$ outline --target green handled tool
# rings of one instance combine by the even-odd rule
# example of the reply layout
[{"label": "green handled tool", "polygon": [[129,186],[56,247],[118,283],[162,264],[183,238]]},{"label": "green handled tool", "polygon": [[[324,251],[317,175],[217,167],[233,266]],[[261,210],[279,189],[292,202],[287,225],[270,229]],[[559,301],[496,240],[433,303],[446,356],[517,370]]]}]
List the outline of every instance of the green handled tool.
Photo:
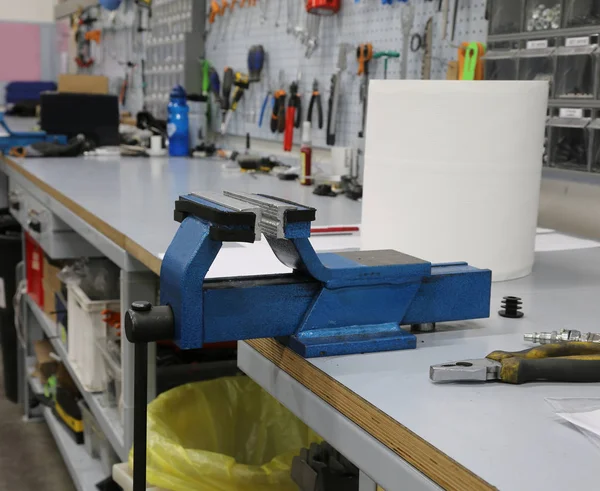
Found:
[{"label": "green handled tool", "polygon": [[537,381],[580,383],[600,382],[600,344],[591,342],[565,342],[567,343],[548,344],[516,352],[494,351],[482,359],[473,359],[430,366],[430,379],[435,382],[484,381],[494,380],[512,384],[520,384]]},{"label": "green handled tool", "polygon": [[384,79],[387,79],[388,63],[389,59],[392,58],[398,58],[400,57],[400,53],[396,51],[381,51],[373,54],[373,58],[375,59],[384,58]]}]

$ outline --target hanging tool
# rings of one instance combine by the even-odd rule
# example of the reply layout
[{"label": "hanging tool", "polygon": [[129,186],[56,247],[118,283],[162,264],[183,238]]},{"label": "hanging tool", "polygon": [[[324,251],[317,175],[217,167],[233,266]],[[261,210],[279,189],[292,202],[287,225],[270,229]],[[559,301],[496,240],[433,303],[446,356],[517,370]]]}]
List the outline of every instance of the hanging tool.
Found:
[{"label": "hanging tool", "polygon": [[361,128],[358,134],[359,138],[363,138],[365,132],[367,108],[368,85],[369,81],[369,63],[373,56],[373,48],[371,43],[358,45],[356,56],[359,64],[358,75],[363,75],[361,82],[359,96],[362,107],[362,119]]},{"label": "hanging tool", "polygon": [[225,0],[222,7],[223,15],[224,16],[226,12],[225,12],[228,7],[229,9],[229,14],[225,20],[224,18],[222,30],[221,41],[224,43],[227,32],[231,27],[233,20],[234,15],[234,10],[238,0],[233,0],[228,4]]},{"label": "hanging tool", "polygon": [[258,128],[262,127],[266,110],[271,101],[271,110],[275,103],[274,89],[272,83],[270,75],[267,81],[268,83],[267,92],[263,101],[259,115],[258,124]]},{"label": "hanging tool", "polygon": [[236,72],[233,84],[236,88],[233,97],[231,105],[231,110],[235,111],[245,92],[249,88],[250,84],[248,75],[244,74],[240,72]]},{"label": "hanging tool", "polygon": [[211,65],[209,72],[209,86],[210,90],[214,96],[217,104],[221,105],[221,92],[220,94],[221,89],[219,76],[215,69]]},{"label": "hanging tool", "polygon": [[411,3],[403,5],[401,12],[401,22],[403,41],[401,63],[400,79],[406,80],[408,73],[408,57],[410,45],[410,32],[414,22],[415,14],[415,6]]},{"label": "hanging tool", "polygon": [[91,54],[91,39],[95,39],[98,44],[100,37],[93,35],[88,37],[88,33],[92,32],[91,27],[98,19],[90,16],[89,10],[84,10],[80,9],[76,20],[75,41],[77,48],[77,53],[75,59],[76,64],[81,68],[88,68],[92,66],[95,61]]},{"label": "hanging tool", "polygon": [[433,17],[430,17],[427,22],[425,28],[425,33],[423,38],[424,46],[424,52],[421,69],[421,80],[429,80],[431,77],[432,53],[433,35]]},{"label": "hanging tool", "polygon": [[221,103],[222,118],[221,127],[221,133],[224,134],[226,129],[225,124],[228,113],[230,109],[230,99],[231,91],[233,87],[234,77],[234,73],[232,69],[228,67],[226,67],[223,75]]},{"label": "hanging tool", "polygon": [[228,110],[224,121],[221,130],[221,134],[225,134],[226,132],[233,114],[237,109],[239,103],[243,97],[245,91],[249,88],[250,84],[248,75],[244,74],[240,72],[236,72],[234,76],[233,85],[235,89],[229,110]]},{"label": "hanging tool", "polygon": [[248,53],[247,60],[249,75],[249,80],[251,83],[260,81],[260,77],[264,66],[265,60],[265,51],[263,45],[255,45],[250,48]]},{"label": "hanging tool", "polygon": [[496,351],[490,353],[485,359],[464,360],[457,362],[430,366],[430,379],[435,382],[480,381],[500,381],[513,384],[520,384],[537,381],[582,383],[600,382],[600,343],[566,342],[566,343],[548,344],[516,352]]},{"label": "hanging tool", "polygon": [[320,15],[332,15],[338,13],[340,9],[341,5],[341,0],[306,0],[306,11],[313,14]]},{"label": "hanging tool", "polygon": [[458,49],[459,80],[483,80],[484,76],[484,69],[483,56],[485,55],[486,49],[484,44],[476,42],[463,42]]},{"label": "hanging tool", "polygon": [[290,86],[290,96],[288,100],[288,104],[285,119],[285,124],[284,145],[283,147],[284,151],[291,151],[293,142],[294,128],[299,128],[301,121],[301,100],[298,94],[298,86],[300,77],[298,77],[298,81],[294,81]]},{"label": "hanging tool", "polygon": [[[163,259],[160,280],[161,305],[154,306],[148,302],[134,302],[125,314],[124,328],[128,341],[135,344],[135,383],[133,467],[143,472],[134,473],[134,487],[136,491],[145,489],[147,428],[148,342],[172,340],[182,349],[202,348],[206,343],[270,337],[285,336],[287,348],[305,357],[342,355],[416,348],[416,337],[398,326],[405,325],[489,317],[491,272],[470,267],[464,263],[438,265],[394,251],[347,251],[335,253],[316,253],[310,241],[310,224],[315,218],[315,209],[285,200],[254,194],[205,192],[181,196],[175,206],[175,218],[182,223]],[[264,236],[275,255],[292,271],[283,275],[268,275],[207,280],[205,276],[225,242],[253,242]]]},{"label": "hanging tool", "polygon": [[587,333],[582,333],[577,330],[569,330],[563,329],[559,332],[554,331],[550,332],[530,333],[524,335],[524,340],[535,343],[548,344],[570,342],[589,342],[600,343],[600,333],[595,333],[591,332]]},{"label": "hanging tool", "polygon": [[330,16],[339,12],[341,4],[341,0],[306,0],[306,7],[307,16],[306,23],[306,38],[304,42],[307,48],[305,55],[306,58],[310,58],[318,46],[318,42],[321,20],[321,16]]},{"label": "hanging tool", "polygon": [[336,135],[337,117],[341,84],[341,73],[347,69],[347,52],[350,46],[343,42],[339,47],[337,66],[337,70],[332,76],[331,80],[330,93],[328,104],[327,139],[326,140],[328,145],[335,145]]},{"label": "hanging tool", "polygon": [[97,29],[86,32],[84,37],[86,41],[94,41],[98,45],[101,41],[102,34],[100,29]]},{"label": "hanging tool", "polygon": [[367,43],[365,44],[360,44],[356,52],[356,57],[359,64],[358,75],[368,74],[368,65],[373,56],[373,48],[371,43]]},{"label": "hanging tool", "polygon": [[306,121],[312,122],[313,110],[315,103],[317,107],[318,125],[319,130],[323,128],[323,115],[322,102],[320,93],[318,89],[318,81],[315,79],[313,83],[313,88],[311,97],[308,109],[307,117]]},{"label": "hanging tool", "polygon": [[125,63],[125,74],[124,78],[119,94],[119,101],[121,106],[125,106],[127,98],[127,93],[129,88],[130,80],[130,70],[133,79],[133,71],[136,65],[135,63],[129,61]]},{"label": "hanging tool", "polygon": [[274,101],[272,110],[272,114],[270,124],[271,133],[283,133],[285,130],[285,124],[286,102],[287,94],[285,90],[284,77],[283,69],[279,71],[278,90],[274,91],[273,97]]},{"label": "hanging tool", "polygon": [[441,5],[442,15],[442,40],[446,40],[447,36],[448,26],[449,6],[450,0],[441,0],[442,6]]},{"label": "hanging tool", "polygon": [[388,66],[388,62],[390,58],[398,58],[400,57],[400,53],[396,51],[381,51],[373,54],[373,58],[375,59],[384,58],[384,79],[387,79]]},{"label": "hanging tool", "polygon": [[[259,0],[258,3],[259,8],[261,12],[261,24],[262,24],[266,23],[267,19],[268,4],[267,0]],[[281,0],[276,0],[279,1]]]},{"label": "hanging tool", "polygon": [[453,15],[453,20],[451,36],[451,41],[454,41],[455,39],[456,28],[457,22],[457,16],[459,8],[459,0],[455,0],[454,4]]},{"label": "hanging tool", "polygon": [[283,0],[277,0],[277,12],[275,21],[274,25],[276,29],[277,28],[279,27],[279,21],[281,16],[282,4],[284,3]]},{"label": "hanging tool", "polygon": [[221,6],[216,0],[211,0],[209,16],[209,23],[213,25],[216,20],[216,16],[220,16],[222,15],[222,11]]}]

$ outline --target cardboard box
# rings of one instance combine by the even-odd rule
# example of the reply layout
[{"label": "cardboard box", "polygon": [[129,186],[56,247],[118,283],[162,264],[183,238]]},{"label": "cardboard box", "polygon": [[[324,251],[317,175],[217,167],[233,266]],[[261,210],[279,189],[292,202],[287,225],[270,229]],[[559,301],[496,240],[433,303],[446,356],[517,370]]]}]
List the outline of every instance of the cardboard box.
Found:
[{"label": "cardboard box", "polygon": [[[58,292],[61,290],[61,282],[57,275],[62,269],[62,264],[53,263],[49,262],[48,258],[44,255],[43,264],[43,281],[47,283],[53,291]],[[54,305],[54,300],[51,301],[52,305]]]},{"label": "cardboard box", "polygon": [[[55,303],[55,292],[52,288],[50,283],[44,279],[42,282],[43,286],[44,298],[44,306],[43,310],[53,322],[55,325],[57,321],[57,317]],[[56,335],[57,331],[53,334]]]},{"label": "cardboard box", "polygon": [[40,379],[43,384],[47,383],[48,378],[55,374],[58,368],[59,362],[50,355],[53,351],[51,344],[48,340],[39,340],[34,343],[34,347],[37,363],[37,370],[40,375]]},{"label": "cardboard box", "polygon": [[458,63],[457,61],[449,61],[447,67],[446,80],[457,80],[459,79],[459,75],[458,70],[459,70]]},{"label": "cardboard box", "polygon": [[58,92],[82,93],[93,94],[108,94],[109,90],[109,82],[108,78],[104,76],[86,75],[82,75],[60,74],[58,81]]}]

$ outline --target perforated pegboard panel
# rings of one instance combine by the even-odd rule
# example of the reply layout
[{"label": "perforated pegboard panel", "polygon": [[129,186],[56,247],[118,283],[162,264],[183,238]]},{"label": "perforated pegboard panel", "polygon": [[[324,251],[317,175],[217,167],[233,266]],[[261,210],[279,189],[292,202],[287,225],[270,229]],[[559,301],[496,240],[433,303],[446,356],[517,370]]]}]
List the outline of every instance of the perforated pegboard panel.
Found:
[{"label": "perforated pegboard panel", "polygon": [[[102,33],[101,43],[97,44],[92,42],[91,52],[95,62],[90,68],[79,68],[78,73],[98,75],[103,75],[109,78],[109,91],[113,94],[119,94],[124,80],[128,75],[128,87],[124,104],[122,109],[135,114],[143,108],[143,99],[141,61],[144,56],[144,33],[138,33],[137,30],[139,21],[138,12],[133,0],[125,0],[116,11],[110,12],[100,8],[95,8],[91,13],[99,20],[93,25],[93,29],[100,29]],[[136,65],[132,68],[127,67],[128,61]],[[144,26],[147,21],[143,18]]]},{"label": "perforated pegboard panel", "polygon": [[[256,8],[236,9],[230,18],[219,18],[209,29],[206,46],[206,55],[221,75],[225,66],[247,73],[247,50],[253,44],[263,44],[268,56],[261,82],[254,84],[246,94],[228,130],[229,134],[242,135],[248,132],[254,137],[279,141],[283,138],[280,134],[272,134],[268,124],[270,113],[266,114],[262,129],[257,124],[258,115],[269,84],[276,89],[278,84],[279,70],[283,70],[286,91],[300,71],[304,119],[308,108],[313,80],[318,79],[326,119],[331,77],[336,67],[340,42],[351,46],[348,56],[348,69],[343,73],[336,145],[355,146],[362,116],[362,107],[359,101],[360,78],[357,74],[356,48],[359,43],[371,42],[375,51],[403,51],[403,36],[401,22],[401,11],[406,4],[382,5],[380,0],[363,0],[357,4],[350,0],[343,0],[342,9],[336,16],[321,18],[319,46],[310,59],[305,58],[306,49],[297,38],[286,32],[289,24],[288,6],[296,4],[298,10],[291,9],[292,25],[305,25],[307,15],[302,7],[304,0],[259,0]],[[415,7],[415,16],[410,35],[417,33],[423,36],[427,20],[433,16],[433,39],[431,79],[442,79],[446,77],[447,63],[457,58],[457,46],[464,41],[486,41],[487,23],[485,19],[485,0],[459,0],[455,36],[451,42],[454,0],[450,0],[447,37],[442,39],[443,12],[437,12],[439,1],[411,0]],[[408,79],[421,78],[422,49],[416,52],[409,51],[408,64]],[[388,67],[388,79],[398,79],[400,75],[400,59],[390,59]],[[371,78],[383,78],[383,60],[373,60],[370,65]],[[313,129],[314,146],[325,147],[325,124],[323,130]],[[266,4],[266,21],[260,11]],[[299,143],[299,129],[294,140]],[[279,15],[279,26],[274,26]],[[294,20],[301,16],[300,23]]]}]

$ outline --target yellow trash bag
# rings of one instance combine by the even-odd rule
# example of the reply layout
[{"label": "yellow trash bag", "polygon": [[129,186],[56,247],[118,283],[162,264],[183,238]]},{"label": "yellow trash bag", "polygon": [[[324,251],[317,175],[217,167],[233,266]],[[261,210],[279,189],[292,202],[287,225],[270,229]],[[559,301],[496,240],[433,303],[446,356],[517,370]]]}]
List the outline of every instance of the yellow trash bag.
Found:
[{"label": "yellow trash bag", "polygon": [[[236,376],[183,385],[162,394],[148,406],[148,436],[147,479],[150,484],[174,491],[298,491],[290,476],[292,458],[302,449],[320,438],[276,400],[248,377]],[[130,452],[129,463],[131,468],[133,456]]]}]

